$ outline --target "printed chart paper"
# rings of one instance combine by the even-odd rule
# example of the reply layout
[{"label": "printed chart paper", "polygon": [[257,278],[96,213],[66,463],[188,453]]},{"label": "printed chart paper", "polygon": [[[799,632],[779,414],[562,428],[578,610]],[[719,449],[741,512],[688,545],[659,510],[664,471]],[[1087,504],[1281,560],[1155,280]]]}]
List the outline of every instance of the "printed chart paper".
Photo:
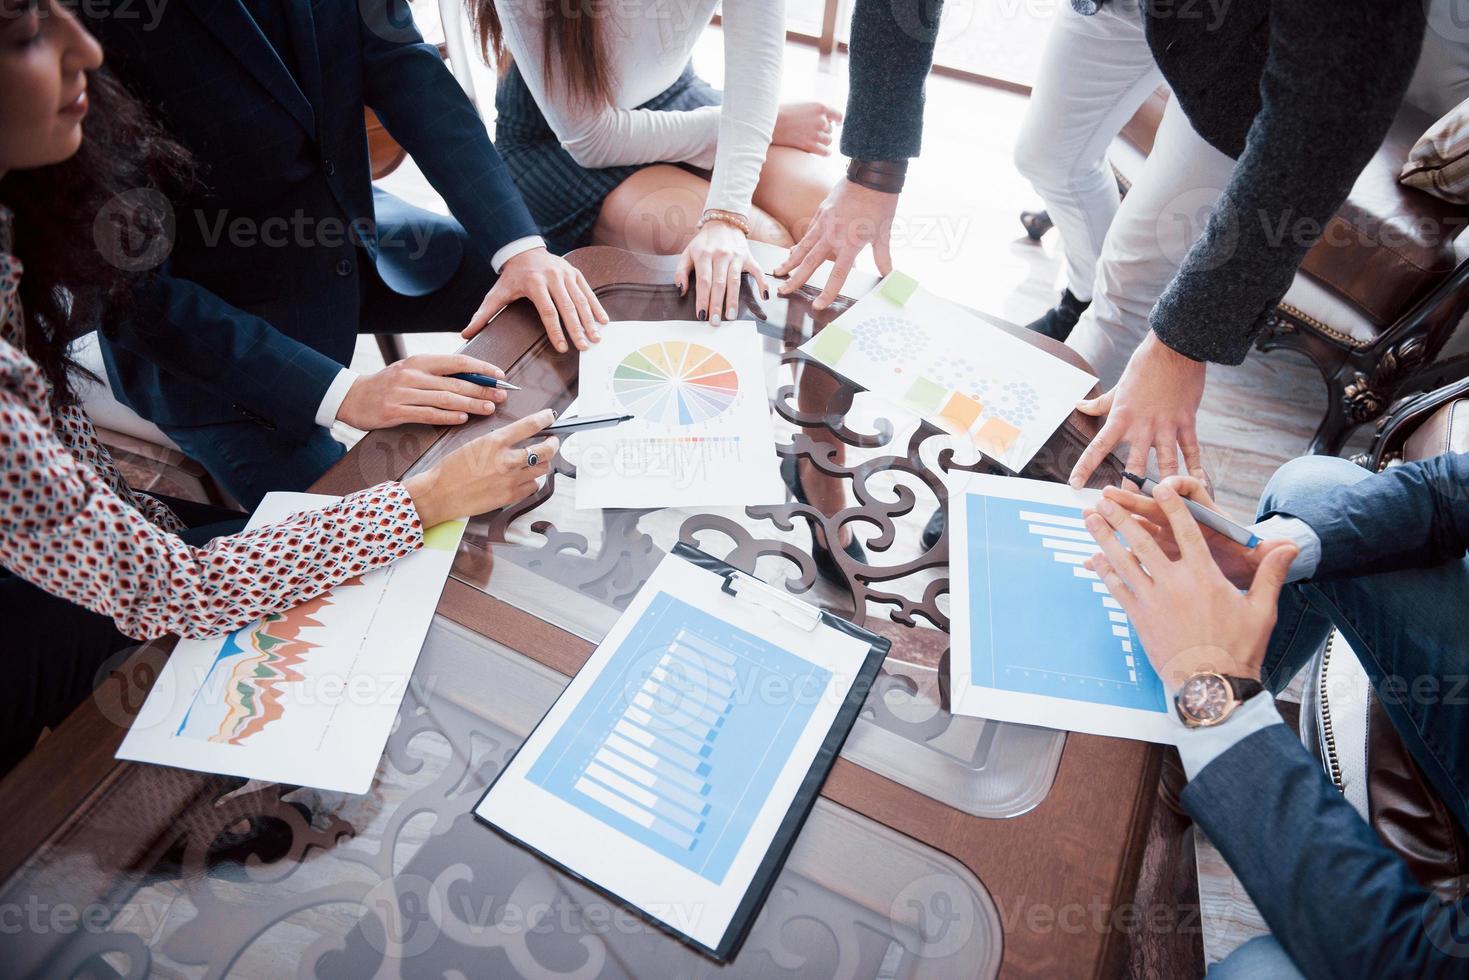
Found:
[{"label": "printed chart paper", "polygon": [[955,474],[950,486],[951,570],[951,706],[955,713],[1102,735],[1171,743],[1176,733],[1167,698],[1124,611],[1097,575],[1081,566],[1099,548],[1083,524],[1081,510],[1100,498],[1100,492],[1044,482],[976,474]]},{"label": "printed chart paper", "polygon": [[822,626],[811,632],[721,591],[722,577],[672,555],[665,560],[476,808],[476,814],[511,837],[711,950],[719,947],[872,647],[863,639]]},{"label": "printed chart paper", "polygon": [[780,478],[761,360],[760,341],[752,321],[734,321],[718,327],[696,321],[620,321],[603,328],[602,341],[580,355],[579,411],[585,414],[628,413],[636,418],[617,427],[578,433],[576,503],[577,509],[736,506],[784,502],[785,492]]},{"label": "printed chart paper", "polygon": [[1096,379],[947,301],[922,290],[912,278],[895,271],[878,287],[817,333],[801,350],[859,385],[915,413],[952,435],[969,438],[980,451],[1016,473],[1025,467],[1095,383]]},{"label": "printed chart paper", "polygon": [[[383,568],[352,579],[301,605],[221,637],[179,642],[119,750],[118,758],[352,793],[367,793],[412,673],[466,523],[454,520],[427,530],[423,549]],[[254,528],[335,502],[338,498],[312,494],[269,493],[248,525]]]}]

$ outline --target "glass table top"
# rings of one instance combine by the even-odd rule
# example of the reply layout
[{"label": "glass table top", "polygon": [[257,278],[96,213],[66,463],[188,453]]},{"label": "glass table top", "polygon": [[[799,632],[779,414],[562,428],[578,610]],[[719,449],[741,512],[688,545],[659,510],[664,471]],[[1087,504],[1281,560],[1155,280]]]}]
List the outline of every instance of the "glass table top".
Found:
[{"label": "glass table top", "polygon": [[[984,886],[956,860],[828,800],[818,800],[741,951],[723,967],[479,824],[470,813],[491,781],[568,682],[565,676],[438,616],[369,793],[355,796],[139,765],[88,805],[87,823],[118,826],[164,808],[166,830],[130,857],[110,850],[107,841],[61,830],[6,885],[0,903],[55,919],[50,895],[71,895],[95,877],[108,882],[95,903],[77,909],[68,929],[36,930],[26,940],[46,945],[45,976],[323,978],[485,976],[608,978],[671,976],[988,978],[997,974],[1002,948],[1000,916]],[[882,861],[846,861],[854,853],[883,855]]]},{"label": "glass table top", "polygon": [[[942,708],[941,687],[948,644],[947,541],[925,552],[919,540],[928,517],[942,502],[943,470],[950,467],[999,470],[973,450],[917,418],[840,378],[794,349],[851,304],[846,298],[818,315],[800,294],[745,307],[745,316],[757,320],[779,455],[787,468],[800,459],[808,497],[845,499],[845,506],[830,515],[791,496],[784,505],[737,508],[579,511],[575,508],[576,438],[567,439],[551,477],[534,497],[501,513],[472,521],[454,569],[454,578],[589,641],[599,642],[669,548],[683,540],[892,640],[890,657],[843,751],[845,758],[978,817],[1009,817],[1025,812],[1043,799],[1054,777],[1065,736],[1057,731],[953,716]],[[527,356],[507,370],[520,404],[566,411],[576,398],[575,357]],[[626,284],[598,290],[614,320],[688,319],[689,303],[674,287]],[[837,549],[844,582],[821,575],[811,555],[814,540],[828,541],[849,533],[864,546],[865,563]],[[435,445],[409,472],[418,472],[483,431],[493,420],[454,431]]]}]

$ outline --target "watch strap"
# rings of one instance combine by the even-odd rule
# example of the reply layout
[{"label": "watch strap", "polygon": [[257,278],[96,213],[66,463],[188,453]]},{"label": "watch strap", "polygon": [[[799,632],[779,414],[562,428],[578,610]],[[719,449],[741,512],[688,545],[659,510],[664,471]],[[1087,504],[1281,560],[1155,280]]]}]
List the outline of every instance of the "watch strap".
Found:
[{"label": "watch strap", "polygon": [[1258,680],[1228,675],[1224,675],[1226,681],[1230,686],[1236,701],[1242,703],[1264,691],[1264,685]]}]

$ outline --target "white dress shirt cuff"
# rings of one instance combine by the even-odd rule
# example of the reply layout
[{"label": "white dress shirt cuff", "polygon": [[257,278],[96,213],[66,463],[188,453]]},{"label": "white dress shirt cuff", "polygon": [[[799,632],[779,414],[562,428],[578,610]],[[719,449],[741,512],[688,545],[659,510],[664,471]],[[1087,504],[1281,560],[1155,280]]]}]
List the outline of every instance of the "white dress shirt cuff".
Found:
[{"label": "white dress shirt cuff", "polygon": [[491,258],[492,269],[498,276],[506,262],[517,255],[533,249],[545,247],[545,241],[539,236],[527,236],[510,242],[499,249]]},{"label": "white dress shirt cuff", "polygon": [[318,426],[330,428],[337,419],[337,414],[351,386],[359,377],[358,373],[349,368],[342,368],[329,386],[316,412],[315,421]]},{"label": "white dress shirt cuff", "polygon": [[1322,547],[1320,538],[1309,525],[1297,518],[1277,514],[1254,525],[1252,530],[1261,540],[1288,539],[1296,544],[1299,551],[1289,570],[1287,581],[1293,582],[1311,578],[1319,565]]},{"label": "white dress shirt cuff", "polygon": [[1273,696],[1266,690],[1245,701],[1224,723],[1209,727],[1189,729],[1178,719],[1180,731],[1176,744],[1187,776],[1191,781],[1209,764],[1233,746],[1255,732],[1276,724],[1285,724],[1275,705]]}]

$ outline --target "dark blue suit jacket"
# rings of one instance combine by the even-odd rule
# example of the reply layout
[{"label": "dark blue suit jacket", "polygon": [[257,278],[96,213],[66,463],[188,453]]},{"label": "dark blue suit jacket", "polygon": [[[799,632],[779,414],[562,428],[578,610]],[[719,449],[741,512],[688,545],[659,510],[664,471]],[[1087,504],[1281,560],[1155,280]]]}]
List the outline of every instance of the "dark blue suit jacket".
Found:
[{"label": "dark blue suit jacket", "polygon": [[1463,977],[1469,972],[1469,900],[1446,904],[1416,882],[1399,856],[1389,850],[1328,779],[1291,730],[1283,724],[1256,731],[1212,761],[1184,789],[1180,801],[1225,858],[1300,971],[1308,977],[1333,980],[1394,978]]},{"label": "dark blue suit jacket", "polygon": [[[1417,883],[1402,860],[1387,847],[1328,780],[1322,768],[1287,726],[1276,725],[1249,735],[1206,766],[1184,789],[1181,802],[1220,850],[1299,969],[1310,978],[1469,976],[1469,900],[1445,904]],[[1451,454],[1398,467],[1353,485],[1329,489],[1311,501],[1293,502],[1290,515],[1304,520],[1322,539],[1322,558],[1315,578],[1344,577],[1435,565],[1462,557],[1469,542],[1469,454]],[[1444,596],[1446,602],[1469,601],[1469,596]],[[1448,732],[1442,737],[1463,738],[1463,732]]]},{"label": "dark blue suit jacket", "polygon": [[[501,245],[539,233],[476,113],[434,48],[421,40],[404,0],[283,0],[292,58],[288,69],[238,0],[178,0],[162,7],[155,24],[134,6],[104,0],[86,10],[114,71],[160,113],[165,123],[199,158],[203,189],[175,205],[177,241],[161,274],[143,287],[137,314],[124,323],[107,324],[104,353],[114,385],[139,412],[160,424],[188,426],[247,418],[304,436],[329,383],[351,358],[359,323],[361,276],[376,274],[403,295],[423,295],[443,286],[459,267],[466,239],[488,259]],[[391,135],[409,152],[458,219],[458,224],[413,208],[372,188],[363,107],[373,107]]]}]

